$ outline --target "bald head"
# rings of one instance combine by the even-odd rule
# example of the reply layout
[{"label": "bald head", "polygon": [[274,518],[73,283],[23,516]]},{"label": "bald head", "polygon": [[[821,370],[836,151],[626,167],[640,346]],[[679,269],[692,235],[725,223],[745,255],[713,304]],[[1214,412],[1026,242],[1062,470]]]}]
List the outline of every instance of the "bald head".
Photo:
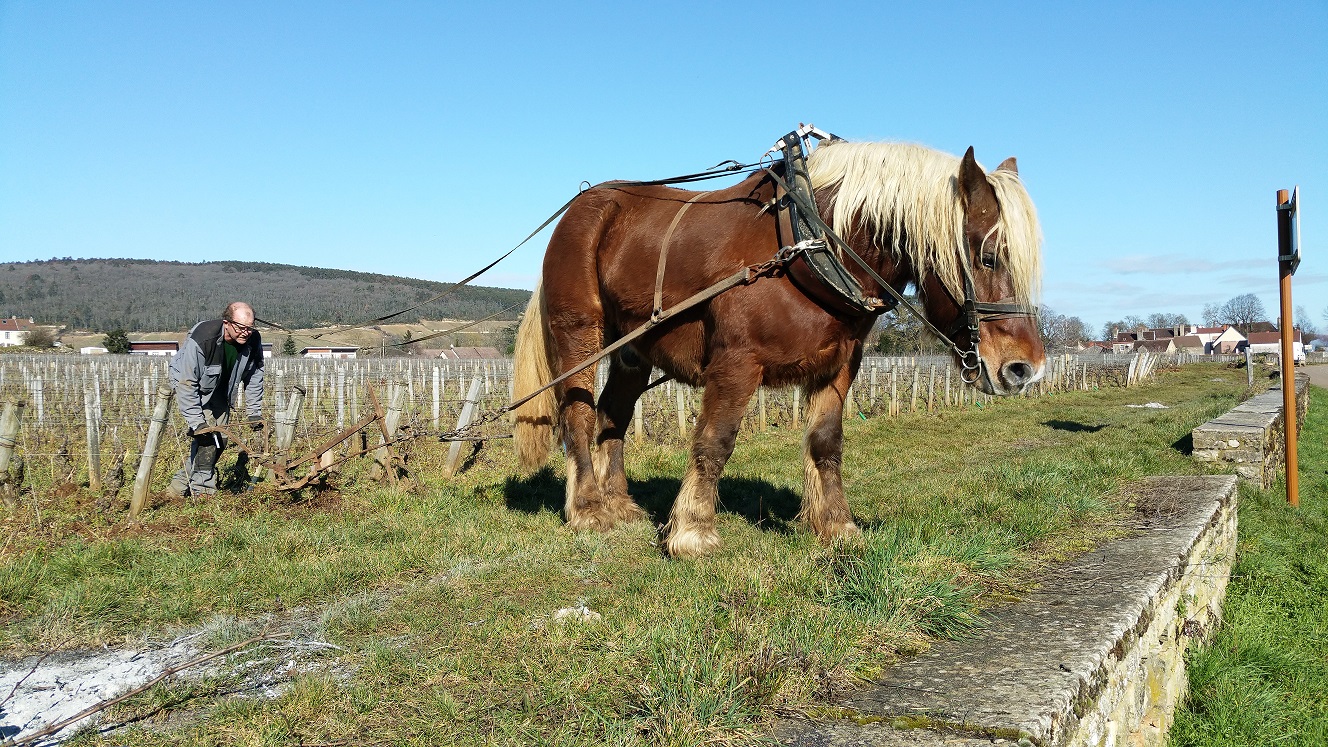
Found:
[{"label": "bald head", "polygon": [[253,332],[253,326],[255,318],[252,308],[246,303],[237,301],[228,305],[223,314],[223,334],[226,341],[244,344]]},{"label": "bald head", "polygon": [[243,325],[252,326],[254,319],[254,313],[250,305],[244,302],[237,301],[229,304],[226,308],[223,314],[223,319],[236,322]]}]

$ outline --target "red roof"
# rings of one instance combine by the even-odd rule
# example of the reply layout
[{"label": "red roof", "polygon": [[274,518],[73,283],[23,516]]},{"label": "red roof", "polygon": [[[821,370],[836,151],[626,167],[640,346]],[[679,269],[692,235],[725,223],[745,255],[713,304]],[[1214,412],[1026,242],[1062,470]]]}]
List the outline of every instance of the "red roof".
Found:
[{"label": "red roof", "polygon": [[[1248,340],[1249,344],[1273,344],[1280,343],[1281,339],[1281,333],[1276,331],[1271,332],[1254,332],[1249,335]],[[1301,342],[1301,332],[1298,328],[1293,331],[1293,341],[1297,342]]]}]

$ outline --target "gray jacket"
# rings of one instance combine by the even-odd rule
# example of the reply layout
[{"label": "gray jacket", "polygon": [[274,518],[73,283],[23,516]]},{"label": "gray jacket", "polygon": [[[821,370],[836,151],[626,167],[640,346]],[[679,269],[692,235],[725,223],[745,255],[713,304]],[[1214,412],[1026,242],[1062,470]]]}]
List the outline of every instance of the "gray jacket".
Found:
[{"label": "gray jacket", "polygon": [[178,409],[191,429],[205,427],[204,408],[214,413],[227,412],[235,405],[240,385],[244,386],[246,409],[249,417],[261,417],[264,388],[264,363],[260,334],[255,330],[239,349],[239,356],[235,363],[228,392],[218,391],[224,363],[223,326],[221,319],[198,323],[192,328],[178,351],[172,357],[169,368],[169,379],[176,396]]}]

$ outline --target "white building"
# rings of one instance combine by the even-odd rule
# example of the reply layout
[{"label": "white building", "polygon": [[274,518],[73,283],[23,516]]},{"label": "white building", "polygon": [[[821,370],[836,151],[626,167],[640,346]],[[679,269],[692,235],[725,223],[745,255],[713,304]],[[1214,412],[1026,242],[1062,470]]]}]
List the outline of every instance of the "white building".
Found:
[{"label": "white building", "polygon": [[34,327],[34,319],[30,317],[26,319],[11,317],[7,319],[0,318],[0,347],[21,346],[25,344],[27,333]]},{"label": "white building", "polygon": [[299,352],[302,357],[314,359],[355,359],[357,356],[358,347],[354,346],[323,346],[319,347],[308,347],[304,348]]}]

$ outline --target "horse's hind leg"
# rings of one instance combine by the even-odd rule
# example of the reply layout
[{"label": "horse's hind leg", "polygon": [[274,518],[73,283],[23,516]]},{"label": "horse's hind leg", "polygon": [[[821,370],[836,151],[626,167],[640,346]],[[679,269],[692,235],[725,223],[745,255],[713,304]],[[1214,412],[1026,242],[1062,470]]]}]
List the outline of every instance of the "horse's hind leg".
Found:
[{"label": "horse's hind leg", "polygon": [[[556,388],[559,405],[559,425],[566,456],[567,483],[564,510],[568,525],[575,530],[591,529],[604,530],[614,525],[599,490],[592,455],[596,421],[594,390],[596,366],[590,366],[565,380]],[[569,311],[566,304],[562,313],[551,317],[549,327],[558,359],[558,371],[565,370],[595,355],[600,349],[602,334],[598,321],[584,310]]]},{"label": "horse's hind leg", "polygon": [[647,386],[651,366],[629,350],[625,349],[612,356],[607,382],[598,400],[598,445],[593,457],[597,480],[603,502],[610,519],[619,522],[631,521],[645,517],[645,512],[633,501],[628,492],[623,456],[624,439],[636,402]]},{"label": "horse's hind leg", "polygon": [[857,534],[859,530],[854,523],[844,494],[841,475],[843,430],[843,407],[847,391],[853,379],[854,367],[846,365],[828,384],[809,392],[807,422],[804,440],[804,491],[802,507],[799,518],[806,521],[817,536],[824,541]]},{"label": "horse's hind leg", "polygon": [[718,498],[717,484],[725,463],[732,453],[741,421],[748,402],[760,383],[761,370],[758,365],[744,358],[739,360],[713,360],[706,369],[702,411],[699,416],[692,444],[689,465],[666,527],[666,549],[672,557],[699,557],[712,551],[719,546],[719,537],[715,527],[715,509]]}]

